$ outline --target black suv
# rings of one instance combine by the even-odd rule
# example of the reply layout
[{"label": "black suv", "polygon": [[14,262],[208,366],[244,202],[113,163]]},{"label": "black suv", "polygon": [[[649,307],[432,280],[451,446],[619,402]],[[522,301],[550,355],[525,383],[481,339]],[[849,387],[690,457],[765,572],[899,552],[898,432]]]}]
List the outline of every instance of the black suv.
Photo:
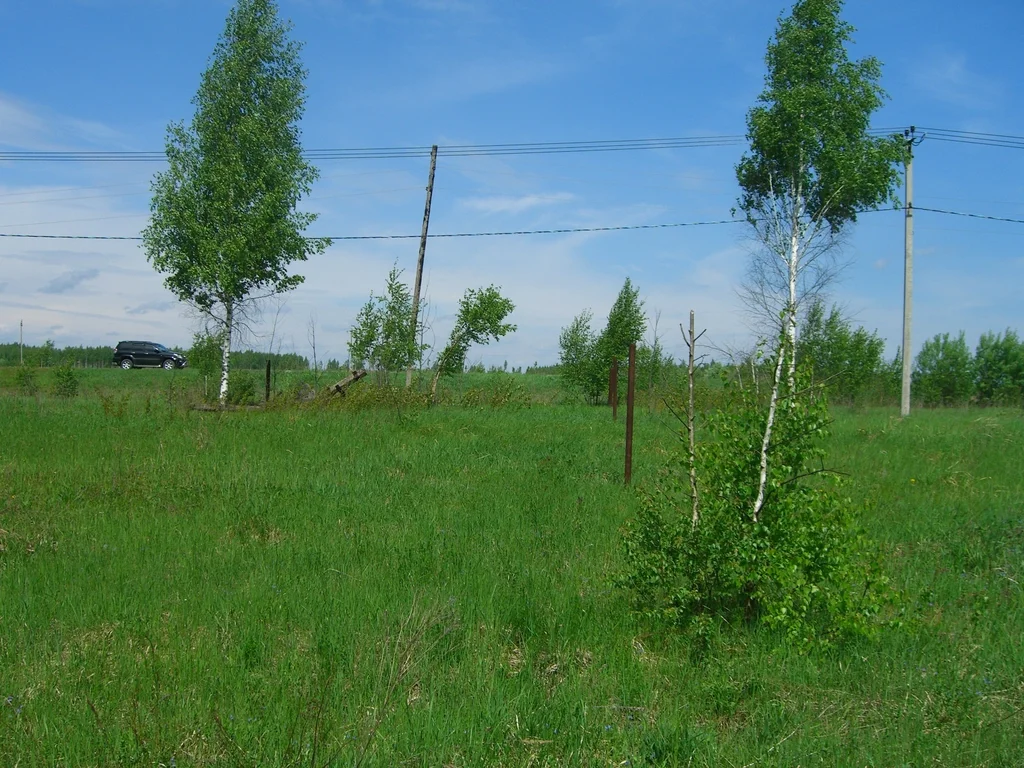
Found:
[{"label": "black suv", "polygon": [[113,351],[113,364],[126,370],[135,367],[161,367],[165,369],[182,368],[188,364],[186,358],[161,344],[147,341],[120,341]]}]

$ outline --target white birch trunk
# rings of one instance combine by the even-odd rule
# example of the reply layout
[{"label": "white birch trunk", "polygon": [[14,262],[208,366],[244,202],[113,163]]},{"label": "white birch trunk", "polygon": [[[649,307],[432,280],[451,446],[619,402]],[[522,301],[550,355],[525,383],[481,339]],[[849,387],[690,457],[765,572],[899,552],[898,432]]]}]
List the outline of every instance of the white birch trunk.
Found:
[{"label": "white birch trunk", "polygon": [[795,387],[796,347],[797,335],[797,288],[800,269],[801,243],[802,230],[801,225],[801,219],[804,204],[802,190],[798,185],[794,197],[791,214],[789,251],[787,263],[788,271],[788,297],[789,301],[786,312],[786,336],[789,348],[788,353],[788,383],[791,392]]},{"label": "white birch trunk", "polygon": [[771,444],[772,433],[776,416],[784,362],[786,354],[785,343],[780,343],[775,370],[767,420],[760,453],[760,463],[758,493],[753,509],[752,519],[755,524],[759,522],[765,498],[768,468],[768,455]]},{"label": "white birch trunk", "polygon": [[227,402],[229,375],[230,349],[231,343],[233,316],[233,312],[232,305],[227,304],[225,314],[225,327],[222,337],[221,384],[220,382],[219,401],[220,405],[224,406]]}]

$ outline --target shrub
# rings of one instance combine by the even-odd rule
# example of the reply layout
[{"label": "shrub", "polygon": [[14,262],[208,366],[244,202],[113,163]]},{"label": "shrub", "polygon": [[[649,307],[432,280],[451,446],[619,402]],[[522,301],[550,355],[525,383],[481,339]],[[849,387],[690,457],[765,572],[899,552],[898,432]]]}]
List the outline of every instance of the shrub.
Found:
[{"label": "shrub", "polygon": [[257,377],[246,371],[238,371],[230,378],[227,399],[228,404],[237,405],[253,405],[259,402],[258,396]]},{"label": "shrub", "polygon": [[24,394],[29,396],[34,395],[38,392],[38,387],[33,369],[26,366],[20,366],[15,375],[15,381],[18,389]]},{"label": "shrub", "polygon": [[1004,334],[985,333],[981,336],[974,360],[974,368],[976,376],[976,389],[979,402],[986,405],[1003,405],[1018,404],[1024,401],[1024,342],[1020,341],[1013,330],[1008,329]]},{"label": "shrub", "polygon": [[967,404],[972,394],[974,385],[973,359],[965,340],[965,336],[962,331],[957,338],[951,339],[948,333],[937,335],[924,344],[915,362],[912,381],[912,389],[918,399],[926,406],[954,406]]},{"label": "shrub", "polygon": [[765,421],[765,403],[750,390],[729,389],[727,402],[704,419],[706,437],[697,448],[699,519],[694,524],[688,470],[678,456],[669,461],[653,489],[641,491],[640,513],[625,529],[625,569],[618,583],[630,592],[634,610],[649,620],[692,631],[705,640],[720,622],[762,624],[779,630],[799,645],[828,644],[843,636],[870,631],[888,593],[873,548],[854,526],[852,504],[842,493],[842,483],[836,474],[822,469],[824,439],[828,434],[827,404],[820,388],[808,388],[808,377],[801,372],[794,391],[780,400],[765,500],[757,523],[751,515],[758,488],[761,440]]},{"label": "shrub", "polygon": [[69,364],[64,363],[54,369],[55,382],[53,390],[55,395],[65,398],[73,398],[77,396],[79,389],[79,379],[77,371]]}]

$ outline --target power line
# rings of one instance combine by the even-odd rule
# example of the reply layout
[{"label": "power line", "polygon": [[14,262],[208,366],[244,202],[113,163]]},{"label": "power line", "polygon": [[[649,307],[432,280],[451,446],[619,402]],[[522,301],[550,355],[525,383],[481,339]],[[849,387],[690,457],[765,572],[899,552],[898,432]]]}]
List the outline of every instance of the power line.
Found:
[{"label": "power line", "polygon": [[[478,144],[440,145],[438,151],[439,155],[454,157],[525,155],[609,152],[735,146],[746,142],[747,137],[742,134],[636,139],[590,140]],[[164,162],[166,158],[164,151],[52,151],[29,150],[25,151],[0,151],[0,161],[17,162]],[[330,148],[304,150],[302,155],[309,160],[351,160],[419,158],[429,156],[431,146]],[[879,128],[868,130],[873,135],[897,134],[900,129]]]},{"label": "power line", "polygon": [[994,221],[1024,224],[1024,219],[1011,218],[966,212],[961,212],[935,208],[921,207],[915,205],[913,208],[914,212],[923,211],[947,215]]},{"label": "power line", "polygon": [[[561,228],[534,230],[440,233],[430,233],[427,238],[461,238],[583,233],[662,229],[744,223],[739,218],[722,220],[617,226]],[[87,240],[142,241],[142,236],[112,236],[64,235],[14,233],[0,233],[1,238]],[[333,236],[322,238],[337,241],[390,240],[418,239],[422,236],[418,234],[395,234],[393,235],[353,235]]]},{"label": "power line", "polygon": [[931,128],[921,127],[927,138],[937,141],[973,145],[1017,149],[1024,149],[1024,136],[995,133],[989,133],[940,128]]},{"label": "power line", "polygon": [[[703,221],[593,227],[575,227],[543,229],[475,232],[429,233],[427,238],[448,238],[491,237],[631,231],[737,224],[745,223],[745,219],[721,219]],[[142,241],[142,236],[55,235],[51,234],[17,233],[0,233],[0,238],[75,240]],[[1010,223],[1024,224],[1024,219],[1012,218],[926,207],[914,206],[914,210],[939,214]],[[354,235],[326,236],[315,238],[336,241],[401,240],[421,238],[420,234],[393,234],[389,235]],[[869,209],[858,213],[879,213],[897,209]]]}]

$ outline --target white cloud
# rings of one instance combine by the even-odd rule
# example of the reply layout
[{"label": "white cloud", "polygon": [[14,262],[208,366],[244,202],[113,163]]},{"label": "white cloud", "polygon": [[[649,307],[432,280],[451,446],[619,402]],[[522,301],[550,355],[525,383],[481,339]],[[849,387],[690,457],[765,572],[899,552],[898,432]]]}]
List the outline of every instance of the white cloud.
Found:
[{"label": "white cloud", "polygon": [[25,150],[49,151],[72,148],[86,144],[100,144],[109,149],[112,143],[122,144],[124,135],[105,124],[65,116],[43,107],[30,104],[0,92],[0,145]]},{"label": "white cloud", "polygon": [[960,53],[954,54],[937,52],[932,55],[920,58],[917,70],[912,75],[912,83],[934,99],[958,107],[973,109],[985,109],[997,104],[1004,90],[998,81],[984,77],[969,68],[966,54]]},{"label": "white cloud", "polygon": [[468,208],[488,214],[506,213],[517,214],[541,206],[548,206],[573,201],[575,196],[566,192],[545,195],[533,194],[515,197],[509,196],[499,196],[468,198],[461,200],[460,204]]}]

